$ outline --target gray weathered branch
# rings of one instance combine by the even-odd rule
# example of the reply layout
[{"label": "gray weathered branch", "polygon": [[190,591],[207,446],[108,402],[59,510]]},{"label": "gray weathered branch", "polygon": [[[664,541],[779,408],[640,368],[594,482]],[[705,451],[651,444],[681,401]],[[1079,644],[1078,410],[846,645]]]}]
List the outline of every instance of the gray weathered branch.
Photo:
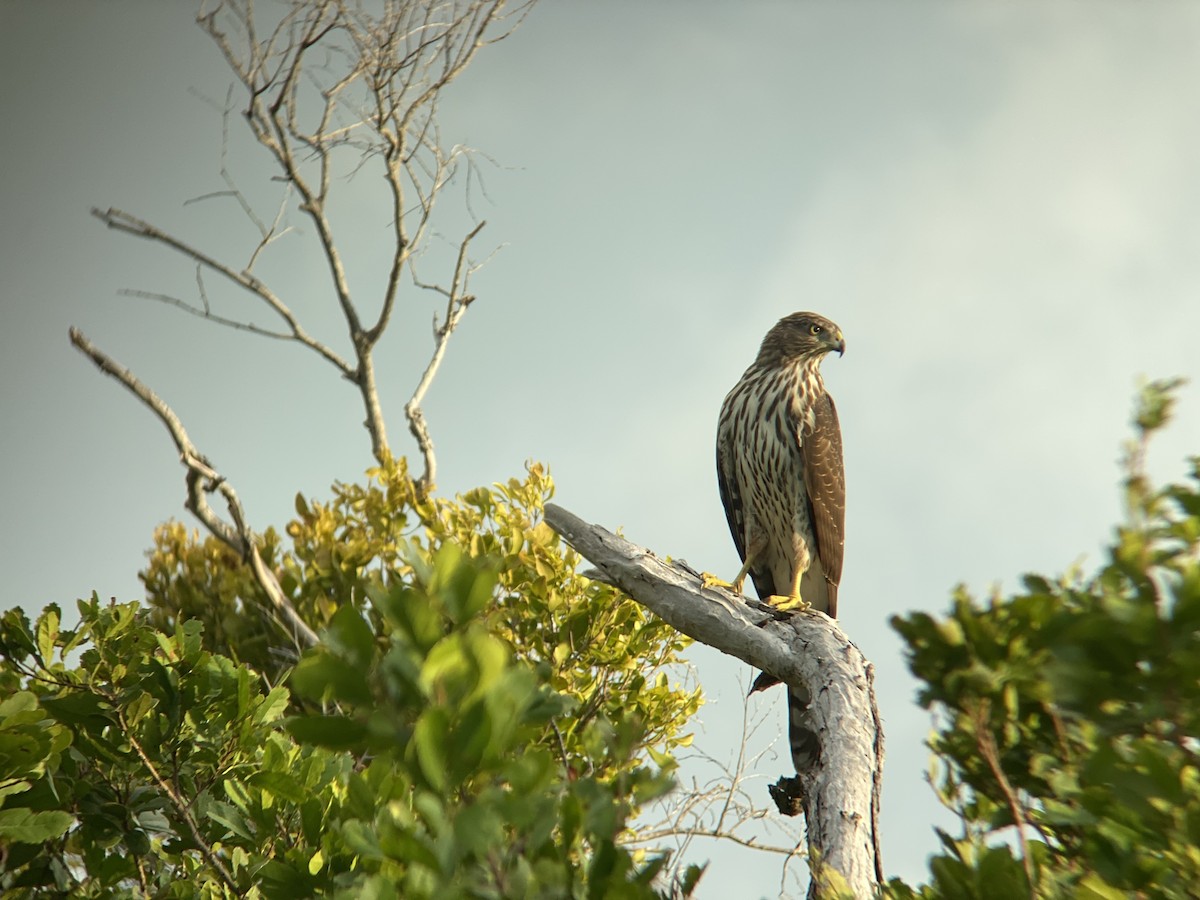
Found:
[{"label": "gray weathered branch", "polygon": [[599,575],[688,636],[768,672],[785,683],[805,686],[813,699],[809,716],[822,746],[817,766],[798,775],[807,824],[809,856],[813,877],[811,895],[822,896],[846,888],[856,897],[874,897],[882,879],[878,833],[878,796],[882,759],[882,736],[873,690],[873,669],[835,621],[814,610],[786,615],[721,588],[705,586],[700,575],[682,563],[669,563],[597,525],[590,525],[557,505],[548,504],[545,513],[546,522],[599,570]]},{"label": "gray weathered branch", "polygon": [[[72,344],[91,360],[103,372],[118,380],[158,416],[171,435],[186,471],[187,498],[186,506],[212,534],[236,552],[251,568],[255,578],[277,611],[292,629],[298,644],[305,647],[316,645],[318,637],[299,615],[287,598],[274,574],[265,564],[258,549],[257,539],[246,522],[240,499],[232,486],[195,447],[175,412],[128,369],[100,350],[75,327],[69,331]],[[225,500],[232,523],[222,520],[208,502],[208,493],[219,493]]]}]

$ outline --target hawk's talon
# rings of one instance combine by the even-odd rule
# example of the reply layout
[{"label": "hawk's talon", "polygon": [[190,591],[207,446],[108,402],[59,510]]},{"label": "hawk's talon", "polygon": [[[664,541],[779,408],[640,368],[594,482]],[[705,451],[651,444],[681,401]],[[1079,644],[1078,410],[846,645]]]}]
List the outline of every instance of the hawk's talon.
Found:
[{"label": "hawk's talon", "polygon": [[805,601],[798,595],[793,596],[771,595],[763,600],[773,608],[780,611],[797,612],[801,612],[811,608],[811,605]]},{"label": "hawk's talon", "polygon": [[744,585],[744,577],[740,583],[736,581],[732,582],[724,580],[713,574],[708,572],[702,572],[700,575],[701,588],[706,589],[716,587],[722,588],[732,592],[740,596]]}]

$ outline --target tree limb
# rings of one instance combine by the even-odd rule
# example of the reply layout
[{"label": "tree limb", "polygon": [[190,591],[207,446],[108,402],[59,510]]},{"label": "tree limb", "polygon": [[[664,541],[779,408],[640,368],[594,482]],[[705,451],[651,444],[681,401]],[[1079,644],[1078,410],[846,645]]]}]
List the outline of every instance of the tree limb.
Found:
[{"label": "tree limb", "polygon": [[465,293],[469,272],[466,266],[468,246],[487,223],[480,222],[461,242],[451,287],[441,291],[447,298],[445,321],[439,326],[435,318],[434,334],[435,348],[412,396],[405,407],[405,415],[409,422],[410,431],[417,442],[424,461],[424,471],[417,483],[420,492],[427,493],[433,488],[436,477],[436,459],[433,442],[428,430],[421,405],[444,356],[449,339],[474,297]]},{"label": "tree limb", "polygon": [[[284,593],[278,581],[261,557],[256,537],[247,525],[240,499],[232,486],[195,447],[176,413],[129,370],[100,350],[75,327],[69,330],[71,343],[92,361],[103,372],[119,381],[157,415],[171,435],[186,471],[187,499],[186,506],[212,534],[232,549],[250,566],[256,581],[277,611],[292,628],[294,641],[300,646],[314,646],[318,640],[317,635],[298,614]],[[221,519],[208,502],[208,493],[221,493],[233,524]]]},{"label": "tree limb", "polygon": [[813,699],[809,714],[822,748],[815,768],[798,774],[808,831],[809,860],[814,874],[809,896],[824,896],[843,886],[857,897],[873,897],[882,881],[875,796],[882,759],[882,741],[869,664],[835,621],[814,610],[786,614],[718,587],[706,587],[701,576],[681,562],[669,563],[597,525],[591,525],[554,504],[546,504],[545,521],[599,570],[600,576],[688,636],[757,667],[788,684],[805,686]]},{"label": "tree limb", "polygon": [[1037,883],[1025,827],[1026,815],[1017,794],[1002,767],[990,720],[990,701],[985,697],[980,704],[971,703],[965,712],[974,720],[976,746],[989,768],[1005,798],[1016,829],[1030,900],[1035,900]]},{"label": "tree limb", "polygon": [[[210,312],[201,313],[181,302],[171,303],[192,313],[216,322],[271,336],[295,340],[317,353],[337,368],[345,377],[354,378],[355,369],[332,350],[309,335],[300,325],[287,305],[259,279],[248,271],[237,271],[178,238],[122,210],[111,208],[104,210],[92,208],[92,215],[114,229],[164,245],[195,261],[197,265],[215,272],[259,298],[287,324],[290,333],[282,334],[267,331],[246,323],[233,323],[214,316]],[[163,300],[163,295],[144,295]]]}]

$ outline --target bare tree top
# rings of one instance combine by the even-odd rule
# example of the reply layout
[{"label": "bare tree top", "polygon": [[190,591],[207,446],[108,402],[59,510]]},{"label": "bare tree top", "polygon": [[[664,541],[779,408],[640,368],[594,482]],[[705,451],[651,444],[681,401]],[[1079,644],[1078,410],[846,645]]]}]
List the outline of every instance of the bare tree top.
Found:
[{"label": "bare tree top", "polygon": [[[315,354],[357,389],[374,458],[383,463],[392,457],[376,374],[375,348],[397,314],[405,284],[413,297],[434,298],[433,348],[403,409],[424,464],[417,488],[425,493],[434,487],[437,458],[421,404],[444,358],[449,339],[474,299],[469,282],[480,263],[470,255],[485,222],[471,218],[450,241],[454,249],[439,280],[418,279],[413,265],[429,241],[440,196],[472,155],[464,146],[444,144],[436,121],[440,94],[467,67],[481,48],[509,36],[533,3],[529,0],[512,4],[502,0],[280,0],[219,0],[204,4],[196,21],[217,45],[235,79],[224,108],[220,174],[227,188],[194,199],[233,197],[258,234],[239,261],[230,259],[119,207],[92,210],[93,215],[118,232],[142,238],[189,262],[195,269],[196,297],[187,298],[139,288],[128,295],[161,302],[218,325],[293,343]],[[153,390],[73,328],[72,344],[148,406],[169,429],[186,470],[187,506],[211,533],[242,555],[300,647],[315,642],[315,635],[294,612],[259,555],[257,541],[232,485],[197,451],[179,418]],[[360,281],[384,284],[377,297],[354,296],[339,227],[329,210],[343,176],[380,178],[391,242],[378,264],[382,277]],[[312,226],[295,240],[310,240],[310,247],[291,249],[324,260],[328,282],[310,286],[316,299],[328,298],[340,314],[350,350],[336,349],[333,339],[308,330],[296,311],[299,298],[286,297],[255,270],[257,265],[292,228],[287,222],[297,216]],[[239,186],[229,156],[229,129],[240,121],[269,161],[280,197],[272,215],[260,214]],[[222,520],[207,502],[208,493],[224,497],[231,521]],[[251,320],[252,311],[269,313],[268,325]],[[212,284],[229,289],[230,297],[216,298]]]},{"label": "bare tree top", "polygon": [[[203,6],[197,22],[217,45],[236,81],[226,101],[221,176],[227,188],[196,199],[232,196],[259,235],[241,261],[225,259],[136,214],[115,208],[92,210],[109,227],[151,241],[187,259],[196,269],[197,296],[191,299],[144,289],[126,291],[130,295],[162,302],[216,324],[298,344],[333,366],[360,394],[373,455],[381,462],[392,455],[376,375],[375,347],[394,320],[408,285],[413,297],[434,297],[433,348],[403,410],[425,466],[418,483],[426,492],[434,487],[437,458],[421,404],[445,356],[448,341],[474,299],[469,282],[481,263],[471,245],[486,223],[469,215],[467,224],[438,228],[454,249],[440,279],[418,278],[415,261],[429,250],[441,197],[462,169],[475,165],[471,149],[442,141],[437,114],[442,91],[466,69],[480,49],[511,34],[532,4],[502,0],[385,0],[371,3],[327,0],[257,3],[252,0],[221,0]],[[311,333],[296,312],[298,298],[285,297],[254,270],[258,263],[292,227],[288,222],[298,215],[313,227],[297,239],[313,242],[304,252],[324,260],[328,282],[311,286],[317,300],[326,295],[339,311],[350,352],[336,349],[332,338]],[[361,218],[385,212],[391,241],[373,276],[355,277],[346,265],[343,227],[329,211],[343,176],[380,178],[384,209],[355,216]],[[280,202],[271,215],[259,213],[237,184],[228,155],[228,129],[240,120],[274,169]],[[217,311],[208,286],[214,282],[234,288],[233,311]],[[249,319],[251,308],[266,309],[275,323],[262,325]],[[375,296],[357,296],[353,284],[383,283]]]}]

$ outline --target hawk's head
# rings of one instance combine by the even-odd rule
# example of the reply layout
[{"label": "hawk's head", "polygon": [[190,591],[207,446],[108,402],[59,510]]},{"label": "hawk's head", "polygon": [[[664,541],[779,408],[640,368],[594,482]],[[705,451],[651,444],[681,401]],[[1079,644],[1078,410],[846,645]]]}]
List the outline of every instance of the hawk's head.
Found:
[{"label": "hawk's head", "polygon": [[793,362],[810,360],[818,361],[827,353],[835,349],[841,356],[845,350],[845,342],[840,328],[831,320],[812,312],[797,312],[783,318],[769,331],[763,341],[756,362],[761,365],[785,365]]}]

